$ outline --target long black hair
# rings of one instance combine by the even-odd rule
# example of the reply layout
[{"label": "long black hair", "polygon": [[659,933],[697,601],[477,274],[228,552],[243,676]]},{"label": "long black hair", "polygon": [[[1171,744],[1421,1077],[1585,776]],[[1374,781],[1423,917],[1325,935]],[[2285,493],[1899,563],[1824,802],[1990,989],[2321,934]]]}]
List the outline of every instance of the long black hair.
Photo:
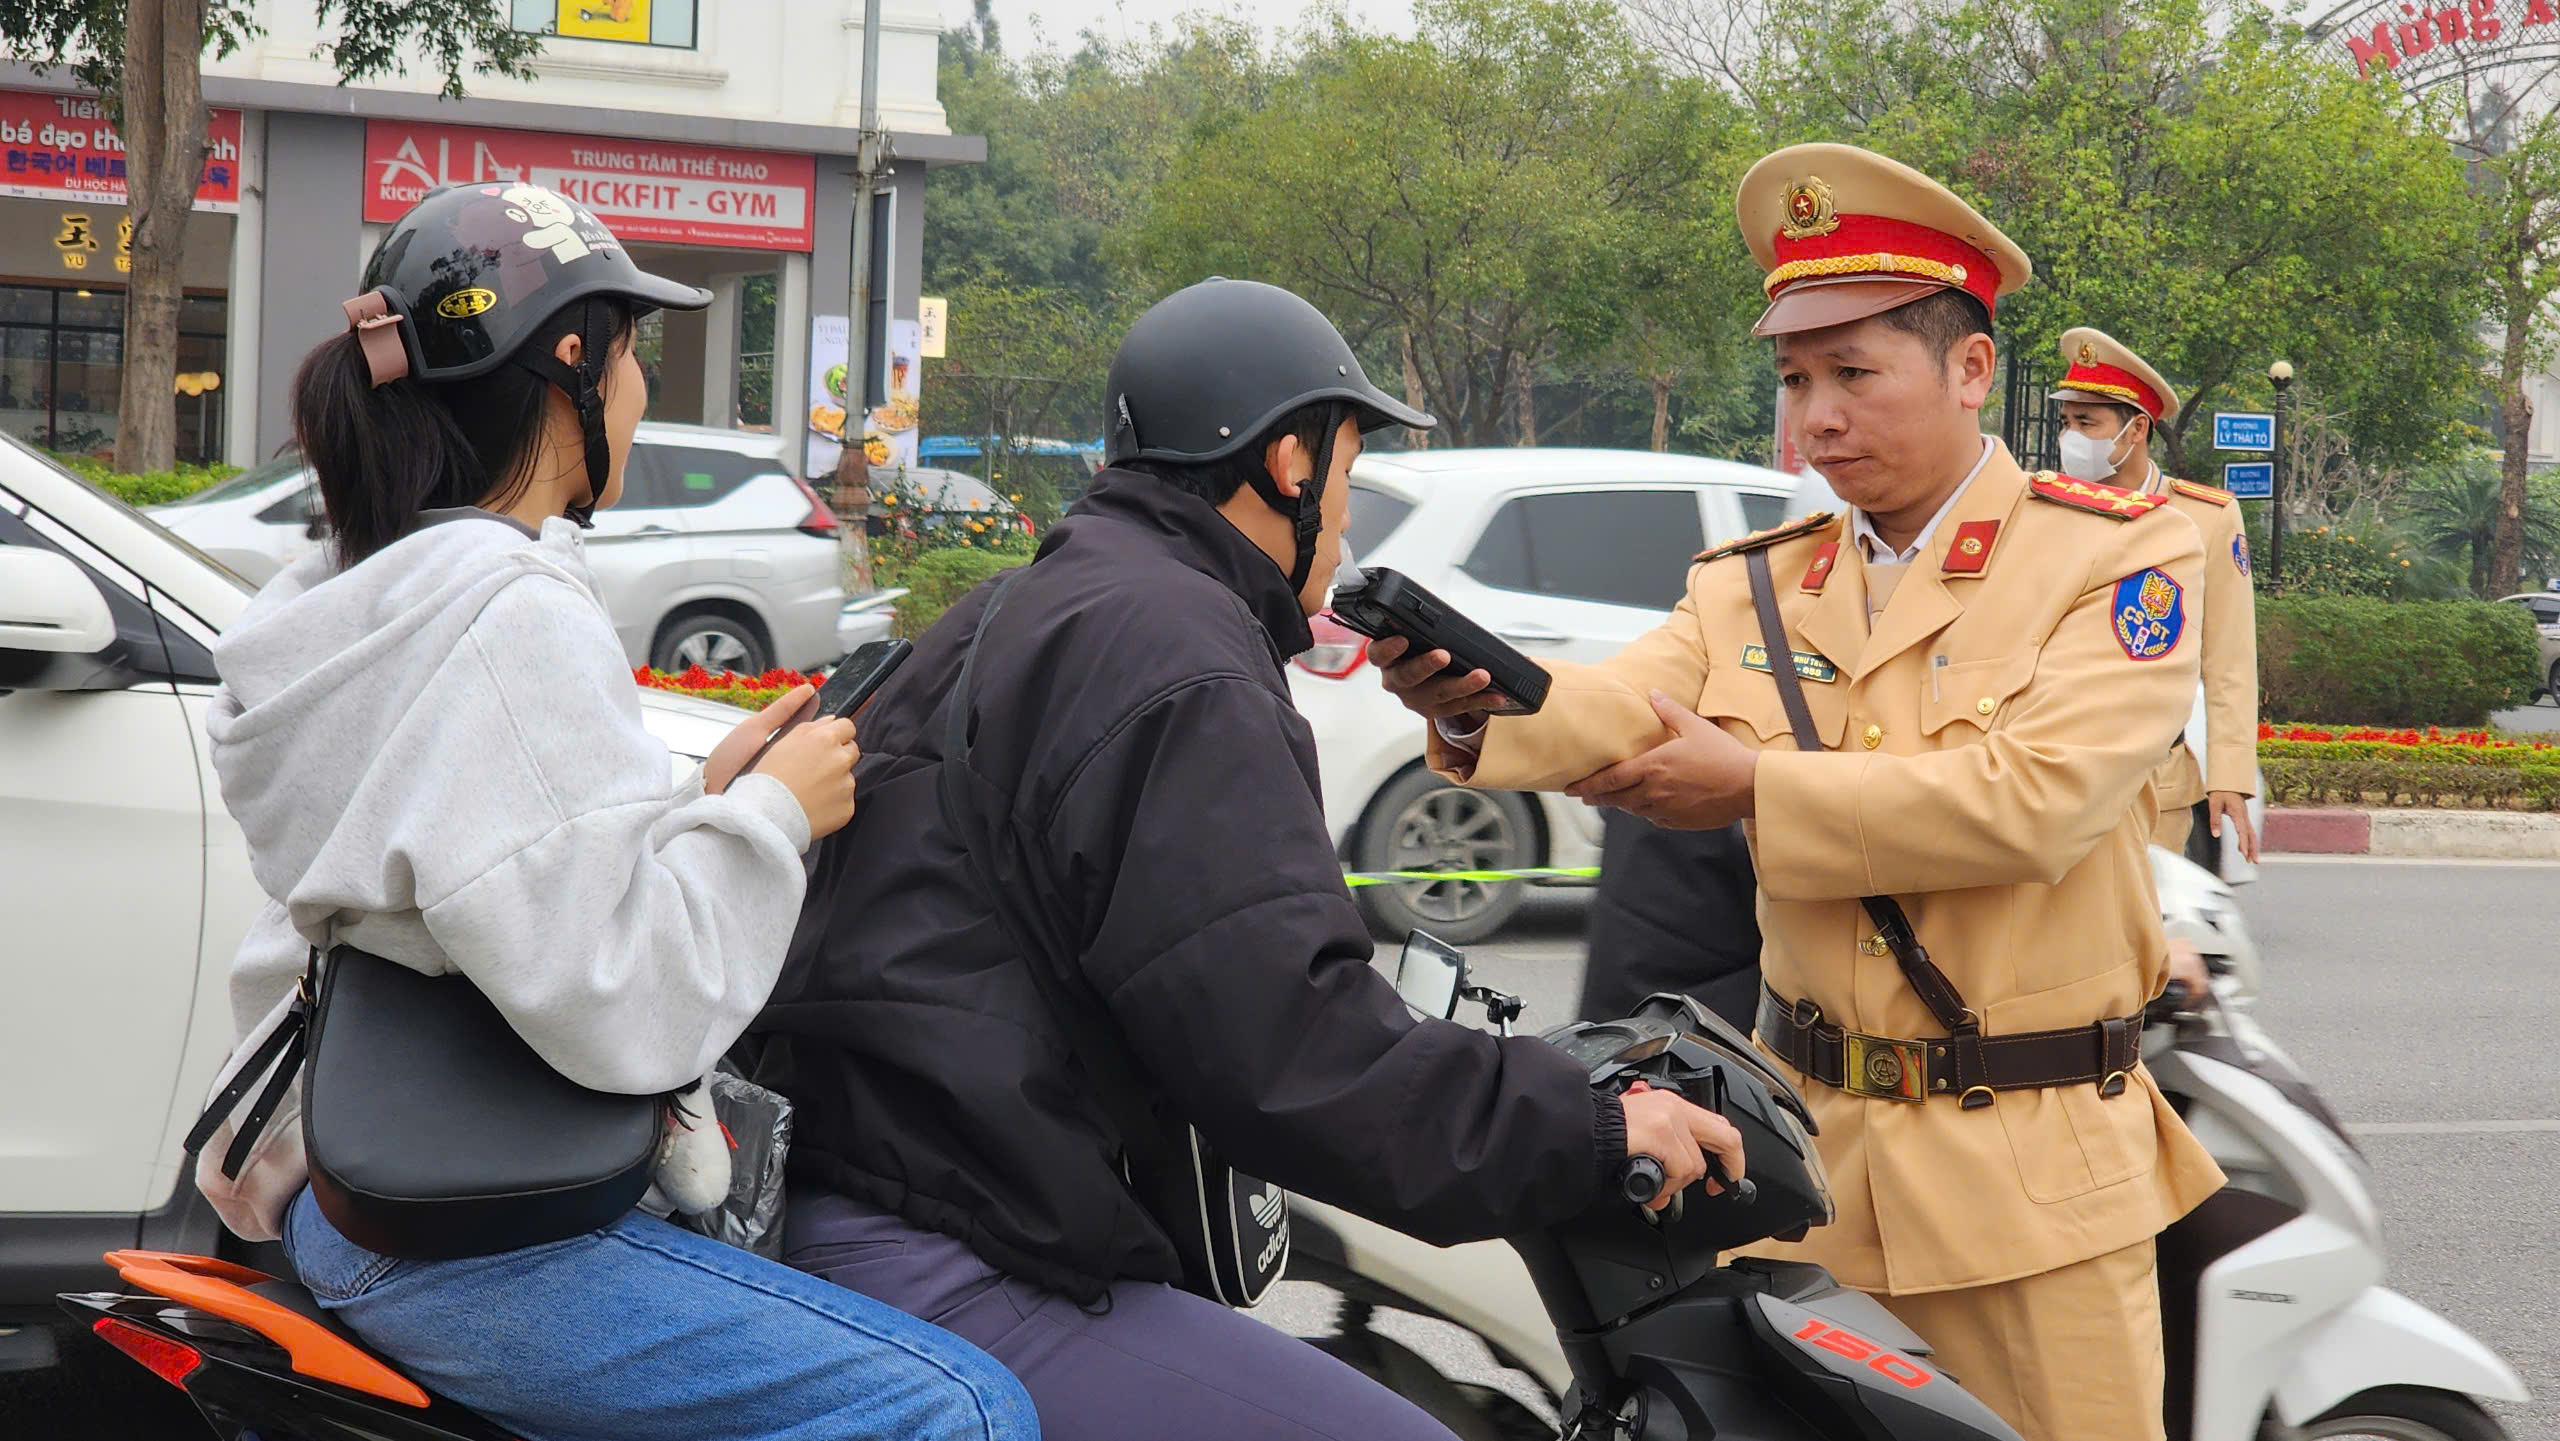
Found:
[{"label": "long black hair", "polygon": [[[348,569],[415,530],[421,510],[488,504],[509,505],[532,483],[531,462],[554,384],[519,365],[503,365],[471,379],[431,383],[407,375],[376,387],[356,333],[349,329],[314,347],[295,375],[291,393],[294,440],[316,475],[339,566]],[[623,300],[596,297],[564,307],[528,334],[524,348],[549,355],[563,336],[583,333],[587,305],[607,306],[611,317],[611,352],[618,354],[634,335],[635,313]]]}]

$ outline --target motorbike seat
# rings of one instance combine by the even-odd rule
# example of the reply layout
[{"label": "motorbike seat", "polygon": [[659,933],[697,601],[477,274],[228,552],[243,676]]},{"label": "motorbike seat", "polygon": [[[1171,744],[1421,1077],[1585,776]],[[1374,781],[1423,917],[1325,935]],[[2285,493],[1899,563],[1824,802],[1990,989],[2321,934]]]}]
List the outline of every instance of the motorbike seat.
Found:
[{"label": "motorbike seat", "polygon": [[300,1286],[217,1258],[138,1250],[118,1250],[104,1257],[127,1284],[214,1315],[261,1335],[287,1352],[294,1372],[422,1410],[432,1404],[427,1392],[368,1352]]}]

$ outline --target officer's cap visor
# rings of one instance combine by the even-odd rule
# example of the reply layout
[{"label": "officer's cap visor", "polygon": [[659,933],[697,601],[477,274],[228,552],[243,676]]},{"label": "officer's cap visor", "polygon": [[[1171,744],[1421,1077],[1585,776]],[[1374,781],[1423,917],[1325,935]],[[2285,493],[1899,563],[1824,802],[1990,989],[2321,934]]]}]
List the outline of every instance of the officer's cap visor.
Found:
[{"label": "officer's cap visor", "polygon": [[1896,277],[1852,276],[1803,280],[1786,288],[1772,301],[1752,330],[1757,337],[1775,337],[1833,328],[1876,316],[1952,287],[1933,281]]}]

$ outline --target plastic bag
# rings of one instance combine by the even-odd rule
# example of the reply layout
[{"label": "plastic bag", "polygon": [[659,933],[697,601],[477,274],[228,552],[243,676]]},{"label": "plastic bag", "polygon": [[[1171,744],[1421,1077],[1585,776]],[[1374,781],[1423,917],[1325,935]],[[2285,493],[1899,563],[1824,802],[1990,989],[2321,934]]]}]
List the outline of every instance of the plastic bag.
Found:
[{"label": "plastic bag", "polygon": [[780,1260],[783,1236],[784,1172],[792,1125],[792,1107],[785,1098],[725,1068],[714,1070],[708,1081],[716,1115],[732,1146],[729,1196],[713,1211],[673,1218],[686,1228],[769,1259]]}]

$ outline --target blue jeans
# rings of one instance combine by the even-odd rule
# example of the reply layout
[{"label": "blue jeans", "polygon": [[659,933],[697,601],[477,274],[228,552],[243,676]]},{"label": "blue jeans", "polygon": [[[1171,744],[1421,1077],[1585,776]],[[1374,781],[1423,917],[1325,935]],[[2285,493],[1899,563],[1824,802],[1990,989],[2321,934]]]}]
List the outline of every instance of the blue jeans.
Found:
[{"label": "blue jeans", "polygon": [[636,1212],[593,1234],[498,1255],[451,1261],[399,1261],[358,1248],[328,1223],[306,1188],[288,1213],[282,1242],[304,1285],[329,1309],[418,1383],[533,1441],[1033,1441],[1039,1425],[1028,1395],[1009,1372],[969,1342],[879,1302]]}]

